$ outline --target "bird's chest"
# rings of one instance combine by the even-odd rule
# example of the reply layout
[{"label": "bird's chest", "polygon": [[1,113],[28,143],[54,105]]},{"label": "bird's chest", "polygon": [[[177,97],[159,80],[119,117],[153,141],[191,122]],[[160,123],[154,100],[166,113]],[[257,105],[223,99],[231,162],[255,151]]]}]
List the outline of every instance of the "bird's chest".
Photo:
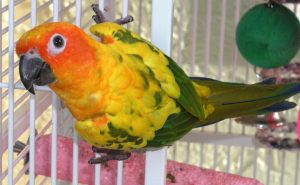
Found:
[{"label": "bird's chest", "polygon": [[98,84],[100,83],[93,83],[90,81],[85,82],[87,83],[81,85],[81,86],[77,85],[73,87],[71,86],[61,85],[57,84],[51,86],[52,90],[56,92],[56,93],[77,120],[84,120],[95,117],[97,115],[102,113],[104,109],[105,97],[106,92],[104,88],[104,91]]},{"label": "bird's chest", "polygon": [[116,104],[116,108],[112,109],[109,113],[102,114],[97,117],[83,121],[78,121],[75,126],[79,134],[87,141],[94,146],[111,149],[133,150],[145,147],[148,141],[153,139],[155,136],[155,132],[162,127],[165,122],[170,115],[178,112],[179,110],[176,106],[176,102],[169,98],[162,93],[159,98],[155,97],[150,102],[149,97],[139,99],[131,99],[131,96],[124,96],[118,102],[110,101],[110,104]]},{"label": "bird's chest", "polygon": [[83,121],[78,121],[75,125],[75,127],[78,132],[86,141],[94,146],[100,147],[102,148],[113,149],[132,150],[136,148],[141,148],[145,146],[147,142],[144,138],[137,136],[132,135],[127,129],[134,129],[132,128],[125,129],[130,126],[125,125],[121,128],[117,127],[116,125],[112,123],[110,117],[103,115],[96,118]]}]

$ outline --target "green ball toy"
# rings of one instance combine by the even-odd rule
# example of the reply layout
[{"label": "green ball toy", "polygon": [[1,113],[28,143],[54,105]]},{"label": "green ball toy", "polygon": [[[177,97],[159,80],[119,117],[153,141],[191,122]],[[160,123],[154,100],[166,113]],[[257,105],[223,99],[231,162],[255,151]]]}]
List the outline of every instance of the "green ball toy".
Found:
[{"label": "green ball toy", "polygon": [[294,13],[287,8],[280,4],[275,3],[268,3],[256,5],[244,14],[237,26],[236,35],[236,42],[241,55],[250,63],[256,66],[264,68],[274,68],[282,66],[290,62],[290,60],[298,53],[300,42],[300,23]]}]

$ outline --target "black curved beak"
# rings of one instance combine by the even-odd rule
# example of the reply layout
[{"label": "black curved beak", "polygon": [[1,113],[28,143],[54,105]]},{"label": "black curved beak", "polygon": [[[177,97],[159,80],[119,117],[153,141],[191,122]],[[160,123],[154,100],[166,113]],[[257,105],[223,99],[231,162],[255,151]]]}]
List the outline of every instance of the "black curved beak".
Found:
[{"label": "black curved beak", "polygon": [[21,55],[20,59],[19,68],[19,72],[21,80],[24,86],[30,93],[35,94],[34,85],[33,87],[34,84],[40,86],[47,85],[51,83],[55,82],[55,78],[49,65],[40,58],[37,54],[33,54],[32,51],[29,53],[27,53],[23,55]]}]

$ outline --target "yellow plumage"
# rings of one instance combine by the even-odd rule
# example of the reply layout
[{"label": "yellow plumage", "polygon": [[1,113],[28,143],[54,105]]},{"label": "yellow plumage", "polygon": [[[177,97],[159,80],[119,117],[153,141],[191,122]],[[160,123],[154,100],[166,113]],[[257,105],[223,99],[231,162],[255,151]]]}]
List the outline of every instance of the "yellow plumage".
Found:
[{"label": "yellow plumage", "polygon": [[[109,49],[112,54],[113,60],[109,60],[104,62],[101,67],[101,78],[98,83],[106,84],[104,88],[93,94],[94,101],[98,101],[104,96],[103,102],[105,102],[103,109],[103,113],[95,118],[77,122],[75,126],[81,136],[89,142],[98,147],[104,147],[112,149],[120,149],[129,150],[146,146],[148,140],[153,140],[156,131],[161,128],[169,116],[180,111],[179,107],[176,106],[176,101],[172,98],[178,98],[180,94],[180,90],[171,71],[168,67],[168,61],[162,53],[156,48],[152,48],[142,42],[128,43],[118,39],[128,37],[120,34],[129,34],[136,39],[142,39],[131,33],[124,33],[127,31],[122,27],[112,23],[104,23],[95,25],[91,27],[91,32],[100,37],[104,41],[108,42],[100,46]],[[102,119],[103,124],[94,120],[100,117],[105,117],[108,119]],[[103,90],[107,93],[103,96]],[[102,56],[102,53],[95,53]],[[113,43],[118,41],[118,45]]]}]

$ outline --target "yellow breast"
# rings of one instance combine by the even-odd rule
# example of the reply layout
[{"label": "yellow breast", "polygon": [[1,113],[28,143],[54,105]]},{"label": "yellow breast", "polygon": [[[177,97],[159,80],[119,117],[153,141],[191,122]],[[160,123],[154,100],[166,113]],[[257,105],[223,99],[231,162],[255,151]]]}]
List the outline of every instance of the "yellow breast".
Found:
[{"label": "yellow breast", "polygon": [[107,93],[104,102],[104,113],[92,119],[77,122],[76,128],[81,136],[93,145],[113,149],[120,149],[129,150],[144,147],[147,143],[147,141],[153,139],[155,135],[155,131],[161,128],[167,119],[169,115],[179,112],[179,110],[174,99],[170,98],[161,87],[160,83],[154,76],[153,72],[137,57],[124,55],[120,61],[116,63],[113,70],[110,68],[102,69],[102,75],[106,76],[102,79],[102,83],[108,83]]}]

